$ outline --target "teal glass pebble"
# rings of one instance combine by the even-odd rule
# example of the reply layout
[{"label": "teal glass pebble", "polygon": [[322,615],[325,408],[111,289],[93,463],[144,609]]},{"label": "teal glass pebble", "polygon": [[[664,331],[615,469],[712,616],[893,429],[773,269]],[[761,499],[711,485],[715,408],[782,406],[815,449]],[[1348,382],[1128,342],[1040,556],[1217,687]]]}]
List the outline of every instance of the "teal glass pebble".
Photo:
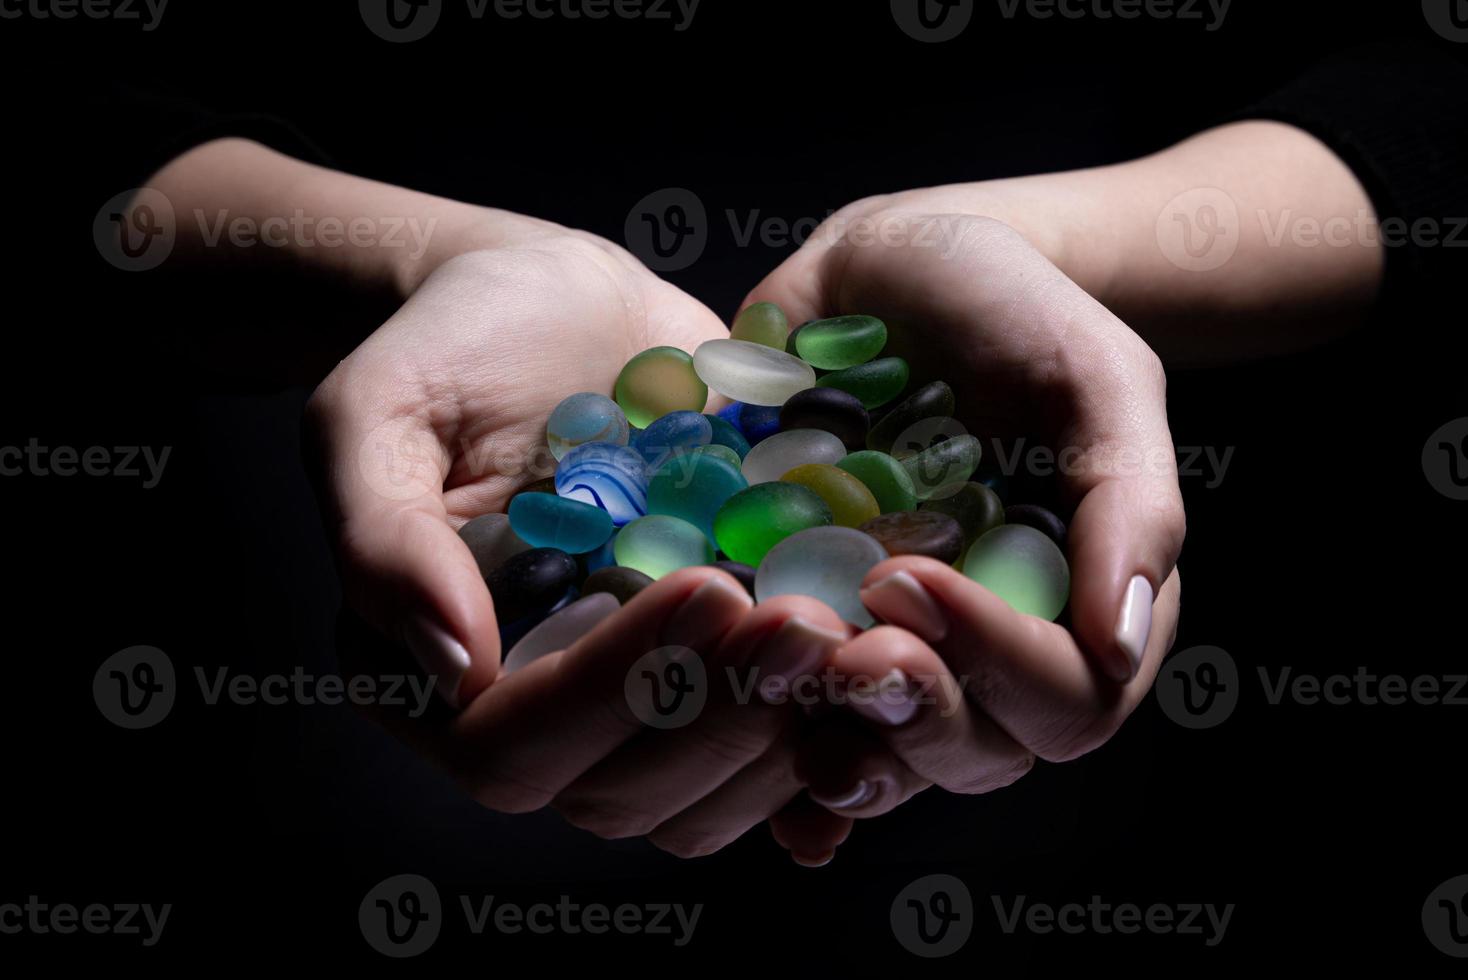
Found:
[{"label": "teal glass pebble", "polygon": [[647,500],[649,514],[676,517],[698,527],[712,540],[714,535],[714,520],[719,510],[730,497],[747,487],[747,482],[736,465],[710,454],[688,453],[671,458],[655,472],[649,484]]},{"label": "teal glass pebble", "polygon": [[917,498],[923,501],[951,496],[959,492],[977,469],[982,457],[982,444],[975,436],[964,434],[938,442],[925,450],[900,461],[912,481]]},{"label": "teal glass pebble", "polygon": [[719,415],[706,415],[710,423],[712,432],[710,444],[724,446],[735,452],[741,460],[747,455],[751,447],[749,440],[744,435],[733,423]]},{"label": "teal glass pebble", "polygon": [[800,358],[815,367],[828,370],[842,370],[864,364],[878,356],[887,343],[887,328],[881,320],[868,316],[840,316],[804,325],[795,340]]},{"label": "teal glass pebble", "polygon": [[611,399],[597,393],[577,393],[563,400],[550,415],[546,429],[547,443],[555,460],[561,460],[572,448],[589,443],[628,444],[630,431],[627,419],[620,407]]},{"label": "teal glass pebble", "polygon": [[867,410],[871,410],[892,402],[906,387],[910,377],[910,369],[908,363],[900,357],[886,357],[824,375],[818,379],[817,386],[837,388],[856,396]]},{"label": "teal glass pebble", "polygon": [[636,569],[656,580],[681,568],[709,564],[714,561],[715,553],[709,538],[702,530],[686,521],[667,515],[650,515],[631,522],[618,533],[614,547],[618,565]]},{"label": "teal glass pebble", "polygon": [[811,596],[827,604],[844,620],[861,628],[873,626],[876,620],[860,601],[859,591],[863,580],[870,569],[888,557],[884,548],[870,535],[852,528],[831,526],[813,528],[792,534],[769,550],[760,563],[755,577],[755,594],[758,601],[788,594]]},{"label": "teal glass pebble", "polygon": [[545,493],[521,493],[512,500],[509,509],[510,523],[516,534],[533,547],[558,549],[569,554],[580,554],[598,549],[611,537],[613,530],[612,517],[606,510],[580,501]]},{"label": "teal glass pebble", "polygon": [[1069,600],[1070,572],[1066,558],[1057,545],[1043,532],[1025,525],[1005,524],[981,536],[969,550],[964,562],[964,574],[1003,599],[1016,611],[1051,621],[1057,618]]}]

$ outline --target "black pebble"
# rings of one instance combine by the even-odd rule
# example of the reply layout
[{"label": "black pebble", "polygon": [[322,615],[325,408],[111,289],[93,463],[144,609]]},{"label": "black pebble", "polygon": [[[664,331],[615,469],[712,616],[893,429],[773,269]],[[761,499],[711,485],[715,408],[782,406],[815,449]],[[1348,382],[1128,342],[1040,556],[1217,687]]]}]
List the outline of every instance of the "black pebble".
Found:
[{"label": "black pebble", "polygon": [[782,431],[797,429],[817,429],[829,432],[840,438],[849,451],[858,451],[865,447],[870,420],[867,412],[859,399],[848,392],[831,387],[815,387],[798,392],[786,401],[780,410],[780,423]]},{"label": "black pebble", "polygon": [[640,591],[653,583],[653,579],[644,573],[630,567],[610,566],[598,570],[587,577],[580,590],[581,596],[604,592],[613,595],[624,605],[628,602]]},{"label": "black pebble", "polygon": [[1037,505],[1025,504],[1009,506],[1005,511],[1005,523],[1016,524],[1032,527],[1046,534],[1064,551],[1068,531],[1066,523],[1052,512]]},{"label": "black pebble", "polygon": [[501,624],[513,623],[525,618],[545,614],[570,591],[578,577],[578,564],[572,556],[558,549],[538,548],[515,555],[493,572],[486,580],[494,602],[497,618]]},{"label": "black pebble", "polygon": [[890,454],[896,441],[910,426],[926,419],[948,417],[953,415],[956,405],[953,390],[945,383],[940,381],[928,384],[918,389],[901,402],[879,421],[872,426],[866,442],[866,448]]},{"label": "black pebble", "polygon": [[718,568],[728,573],[741,583],[752,597],[754,596],[756,569],[749,565],[728,560],[722,560],[714,563],[712,567]]}]

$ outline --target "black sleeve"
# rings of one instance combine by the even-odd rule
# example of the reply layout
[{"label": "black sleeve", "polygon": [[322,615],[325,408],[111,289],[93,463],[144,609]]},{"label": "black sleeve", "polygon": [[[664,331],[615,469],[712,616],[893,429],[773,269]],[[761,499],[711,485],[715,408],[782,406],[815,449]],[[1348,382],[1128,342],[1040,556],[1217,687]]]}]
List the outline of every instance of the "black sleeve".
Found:
[{"label": "black sleeve", "polygon": [[[1379,45],[1349,52],[1328,60],[1234,118],[1272,119],[1300,127],[1331,147],[1362,181],[1382,222],[1392,221],[1382,236],[1389,244],[1385,295],[1388,299],[1416,286],[1435,291],[1463,272],[1459,260],[1468,250],[1468,229],[1457,224],[1468,219],[1468,68],[1430,45]],[[1419,221],[1426,234],[1407,234]]]}]

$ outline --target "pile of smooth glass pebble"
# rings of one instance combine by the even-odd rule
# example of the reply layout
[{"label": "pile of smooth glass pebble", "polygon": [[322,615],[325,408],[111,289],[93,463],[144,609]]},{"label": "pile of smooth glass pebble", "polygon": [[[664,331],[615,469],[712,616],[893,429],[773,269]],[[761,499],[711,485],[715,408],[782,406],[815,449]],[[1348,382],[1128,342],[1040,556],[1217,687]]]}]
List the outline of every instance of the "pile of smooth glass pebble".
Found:
[{"label": "pile of smooth glass pebble", "polygon": [[[734,575],[758,601],[786,593],[815,596],[860,629],[875,623],[857,595],[866,572],[889,556],[918,553],[952,565],[1023,612],[1053,621],[1068,601],[1070,575],[1064,552],[1065,524],[1051,512],[1031,504],[1006,508],[992,485],[972,481],[983,453],[979,440],[953,421],[955,393],[941,380],[909,391],[909,366],[900,357],[881,357],[889,336],[884,322],[871,316],[844,316],[807,323],[792,332],[779,306],[761,302],[739,314],[729,338],[705,342],[693,354],[663,346],[639,353],[622,369],[611,398],[599,393],[572,393],[551,413],[546,428],[547,445],[558,463],[555,475],[513,496],[506,514],[485,514],[460,530],[489,585],[509,653],[503,667],[511,671],[568,644],[656,579],[680,568],[712,564]],[[711,390],[733,401],[718,414],[702,414]]]}]

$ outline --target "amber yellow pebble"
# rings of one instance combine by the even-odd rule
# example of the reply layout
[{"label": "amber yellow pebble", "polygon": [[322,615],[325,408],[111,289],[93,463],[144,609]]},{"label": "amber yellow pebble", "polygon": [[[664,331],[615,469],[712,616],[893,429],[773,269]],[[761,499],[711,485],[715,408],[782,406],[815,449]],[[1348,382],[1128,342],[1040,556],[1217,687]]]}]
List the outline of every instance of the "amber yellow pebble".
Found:
[{"label": "amber yellow pebble", "polygon": [[816,493],[832,511],[835,525],[854,528],[880,515],[880,508],[874,495],[861,481],[851,474],[833,465],[814,463],[797,466],[785,473],[779,480],[804,486]]}]

